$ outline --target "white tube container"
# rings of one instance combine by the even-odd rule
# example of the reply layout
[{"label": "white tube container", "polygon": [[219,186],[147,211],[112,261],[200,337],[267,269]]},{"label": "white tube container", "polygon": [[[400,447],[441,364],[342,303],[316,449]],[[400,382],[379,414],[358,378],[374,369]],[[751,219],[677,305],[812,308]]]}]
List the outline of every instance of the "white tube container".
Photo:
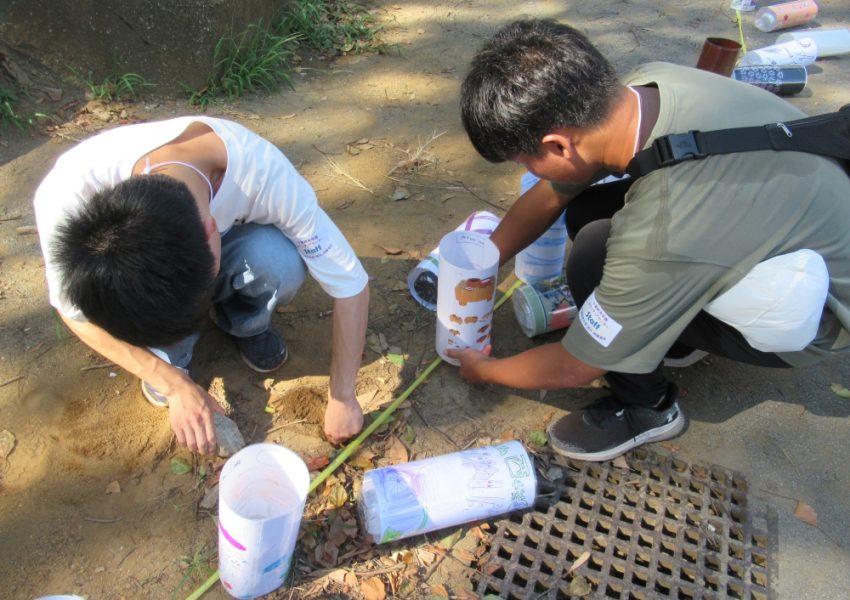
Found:
[{"label": "white tube container", "polygon": [[460,362],[447,356],[446,350],[472,348],[482,351],[490,340],[499,262],[499,251],[486,235],[463,231],[450,233],[443,237],[439,247],[440,259],[437,305],[436,350],[445,361],[457,366]]},{"label": "white tube container", "polygon": [[219,569],[221,582],[230,595],[241,599],[261,596],[279,588],[287,577],[300,525],[309,484],[309,474],[306,465],[295,453],[279,445],[263,443],[247,446],[228,459],[221,473],[219,487]]},{"label": "white tube container", "polygon": [[[532,284],[543,282],[558,278],[562,275],[568,238],[565,220],[566,213],[564,211],[551,227],[530,245],[515,255],[514,270],[516,276],[525,283]],[[520,183],[520,193],[523,194],[539,181],[539,178],[528,172],[522,176]]]},{"label": "white tube container", "polygon": [[786,43],[796,40],[808,38],[814,41],[817,47],[817,58],[841,55],[850,53],[850,29],[826,29],[824,30],[807,30],[783,33],[777,37],[777,43]]},{"label": "white tube container", "polygon": [[[424,307],[432,311],[436,311],[437,287],[439,264],[439,246],[433,250],[409,272],[407,280],[410,293],[416,301]],[[489,237],[499,224],[500,220],[495,214],[487,211],[474,211],[454,231],[468,231],[482,234]]]},{"label": "white tube container", "polygon": [[511,441],[490,447],[478,448],[368,471],[364,475],[360,499],[358,506],[364,527],[376,543],[383,543],[491,517],[511,511],[531,507],[535,500],[537,483],[533,465],[528,453],[519,441]]},{"label": "white tube container", "polygon": [[819,49],[815,41],[809,37],[804,37],[747,52],[741,59],[738,66],[751,66],[797,64],[808,65],[814,62],[818,56]]}]

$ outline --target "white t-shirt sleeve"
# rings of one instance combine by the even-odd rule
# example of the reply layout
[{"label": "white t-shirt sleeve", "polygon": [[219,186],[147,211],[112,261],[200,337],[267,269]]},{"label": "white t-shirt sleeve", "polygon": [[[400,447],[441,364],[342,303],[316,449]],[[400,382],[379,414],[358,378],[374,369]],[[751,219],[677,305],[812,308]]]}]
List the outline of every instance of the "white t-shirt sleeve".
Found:
[{"label": "white t-shirt sleeve", "polygon": [[[228,171],[225,183],[216,195],[212,212],[220,227],[226,230],[232,223],[274,224],[291,240],[304,260],[311,275],[329,295],[335,298],[351,297],[362,291],[368,282],[368,276],[350,244],[318,203],[314,190],[276,146],[247,129],[231,122],[211,124],[225,141],[228,153]],[[238,189],[230,190],[228,185],[233,185]]]}]

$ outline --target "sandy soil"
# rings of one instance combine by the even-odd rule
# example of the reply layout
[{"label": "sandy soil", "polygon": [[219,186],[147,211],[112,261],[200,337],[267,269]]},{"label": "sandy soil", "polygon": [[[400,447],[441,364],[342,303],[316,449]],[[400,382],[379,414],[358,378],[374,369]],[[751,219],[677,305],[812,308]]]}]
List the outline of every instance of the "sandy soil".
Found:
[{"label": "sandy soil", "polygon": [[[400,53],[304,63],[293,89],[213,108],[207,113],[240,121],[281,147],[316,189],[322,204],[351,241],[373,279],[368,344],[357,391],[371,411],[401,393],[434,358],[434,316],[410,299],[405,282],[408,270],[471,211],[485,208],[501,215],[514,199],[520,173],[516,166],[487,164],[471,150],[458,120],[458,86],[474,50],[500,25],[522,16],[554,17],[580,25],[622,71],[652,58],[693,66],[705,36],[737,37],[726,1],[608,0],[600,2],[443,0],[432,3],[399,0],[374,6],[387,27],[386,40],[399,45]],[[48,305],[37,236],[17,229],[34,224],[31,200],[36,186],[57,156],[74,142],[121,121],[150,120],[193,112],[182,101],[150,100],[130,105],[89,107],[47,135],[0,132],[0,427],[14,434],[15,447],[0,465],[0,598],[24,599],[50,593],[77,593],[92,599],[185,597],[201,581],[186,560],[207,564],[216,546],[215,523],[198,505],[222,462],[195,458],[174,443],[165,413],[144,402],[136,379],[97,356],[65,330]],[[290,343],[291,359],[283,370],[266,379],[244,369],[231,342],[210,325],[204,328],[193,366],[197,380],[226,397],[234,408],[234,417],[248,442],[279,441],[308,459],[330,455],[334,449],[321,438],[322,395],[329,363],[331,301],[310,281],[290,306],[280,310],[275,322]],[[443,453],[504,436],[524,439],[558,413],[599,396],[599,390],[586,389],[543,394],[463,384],[453,368],[443,365],[417,390],[401,417],[414,434],[405,442],[413,458]],[[688,402],[747,396],[747,407],[771,397],[777,385],[803,386],[803,375],[783,374],[779,385],[761,370],[738,371],[722,362],[712,372],[707,367],[682,379]],[[811,113],[835,109],[847,100],[850,57],[821,61],[812,69],[808,90],[791,101]],[[530,348],[506,305],[495,317],[494,342],[498,355]],[[850,10],[843,0],[822,0],[822,27],[850,23]],[[463,575],[449,570],[427,583],[443,582],[454,594],[470,587]],[[846,519],[837,511],[821,525],[845,541],[850,535]],[[754,30],[749,16],[744,29],[750,47],[767,45],[774,37]],[[175,475],[170,468],[172,458],[184,458],[195,466],[195,474]],[[386,351],[403,353],[403,368],[386,359]],[[503,269],[501,291],[513,283],[510,267]],[[847,375],[846,366],[807,377]],[[218,586],[205,597],[227,598]],[[357,558],[338,561],[338,566],[355,566]],[[381,465],[383,446],[372,446]]]}]

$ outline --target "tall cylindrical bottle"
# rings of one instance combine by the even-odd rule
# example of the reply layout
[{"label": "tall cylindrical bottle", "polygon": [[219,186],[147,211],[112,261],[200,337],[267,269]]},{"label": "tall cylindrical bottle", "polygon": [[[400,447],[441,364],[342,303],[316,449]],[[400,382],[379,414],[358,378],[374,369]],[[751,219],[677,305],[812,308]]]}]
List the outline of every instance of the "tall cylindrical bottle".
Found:
[{"label": "tall cylindrical bottle", "polygon": [[[564,211],[551,227],[529,246],[517,254],[515,258],[515,275],[522,281],[529,284],[539,283],[557,278],[562,275],[568,238]],[[524,193],[540,180],[531,173],[527,173],[521,178],[520,193]]]},{"label": "tall cylindrical bottle", "polygon": [[798,0],[762,7],[756,12],[754,24],[756,28],[764,32],[769,32],[806,23],[816,17],[818,13],[818,6],[815,0]]},{"label": "tall cylindrical bottle", "polygon": [[488,447],[472,449],[367,471],[364,475],[358,505],[363,527],[376,543],[383,543],[491,517],[511,511],[530,507],[534,504],[536,495],[536,474],[531,457],[519,441],[511,441]]}]

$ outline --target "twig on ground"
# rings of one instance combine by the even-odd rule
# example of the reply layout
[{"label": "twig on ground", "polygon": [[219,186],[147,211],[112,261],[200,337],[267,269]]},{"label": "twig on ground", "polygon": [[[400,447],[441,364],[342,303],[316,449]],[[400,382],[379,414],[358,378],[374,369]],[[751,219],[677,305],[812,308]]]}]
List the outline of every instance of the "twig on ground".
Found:
[{"label": "twig on ground", "polygon": [[271,429],[266,432],[267,435],[279,430],[287,427],[293,425],[302,423],[307,421],[307,419],[301,419],[292,421],[282,424]]},{"label": "twig on ground", "polygon": [[466,185],[465,183],[458,181],[457,183],[468,193],[480,201],[492,207],[501,211],[506,211],[507,209],[478,195],[478,194]]},{"label": "twig on ground", "polygon": [[108,524],[117,522],[121,520],[121,517],[111,518],[107,518],[85,517],[84,515],[83,520],[85,521],[97,523],[101,523]]},{"label": "twig on ground", "polygon": [[22,379],[26,376],[24,375],[19,375],[17,376],[9,379],[2,382],[0,382],[0,387],[3,387],[9,384],[13,383]]},{"label": "twig on ground", "polygon": [[80,368],[81,371],[87,371],[105,368],[116,367],[115,363],[102,363],[100,364],[92,365]]},{"label": "twig on ground", "polygon": [[366,191],[372,195],[374,195],[374,191],[369,188],[348,173],[341,167],[326,153],[313,144],[312,147],[324,157],[328,163],[336,172],[349,180],[358,187]]},{"label": "twig on ground", "polygon": [[425,426],[436,431],[438,433],[447,441],[453,446],[457,449],[460,449],[459,445],[447,434],[437,427],[429,423],[416,405],[416,403],[411,400],[411,405],[418,416]]}]

